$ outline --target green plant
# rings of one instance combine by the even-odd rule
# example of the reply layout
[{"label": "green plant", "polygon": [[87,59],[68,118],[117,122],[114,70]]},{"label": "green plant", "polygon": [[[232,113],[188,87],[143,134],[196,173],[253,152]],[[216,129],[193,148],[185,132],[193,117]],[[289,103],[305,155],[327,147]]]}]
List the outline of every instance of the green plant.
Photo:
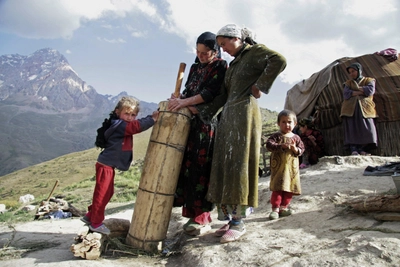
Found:
[{"label": "green plant", "polygon": [[0,222],[12,223],[15,222],[25,222],[34,220],[34,217],[35,211],[27,211],[20,209],[16,209],[18,210],[8,210],[7,212],[0,214]]},{"label": "green plant", "polygon": [[80,181],[76,183],[71,184],[65,187],[63,191],[71,191],[77,189],[88,188],[93,186],[93,181],[92,177],[85,179]]},{"label": "green plant", "polygon": [[14,200],[4,200],[3,199],[2,204],[5,204],[7,210],[15,210],[19,208],[21,204],[18,201]]},{"label": "green plant", "polygon": [[47,183],[43,182],[42,182],[37,185],[35,186],[38,188],[47,188],[49,185],[48,181]]},{"label": "green plant", "polygon": [[126,190],[119,192],[116,193],[111,200],[111,202],[119,202],[117,203],[133,201],[136,199],[137,194],[137,190],[133,190],[134,189],[130,190]]},{"label": "green plant", "polygon": [[8,222],[12,221],[12,220],[14,216],[15,215],[11,212],[4,212],[6,213],[1,213],[0,216],[0,222]]}]

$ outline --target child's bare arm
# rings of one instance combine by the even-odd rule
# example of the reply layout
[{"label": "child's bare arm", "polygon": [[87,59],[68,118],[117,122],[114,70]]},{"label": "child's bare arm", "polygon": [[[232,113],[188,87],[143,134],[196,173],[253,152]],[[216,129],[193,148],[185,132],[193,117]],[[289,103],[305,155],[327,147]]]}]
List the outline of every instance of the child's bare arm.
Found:
[{"label": "child's bare arm", "polygon": [[299,148],[296,145],[295,140],[291,140],[289,144],[288,143],[288,148],[296,155],[298,155],[300,152]]},{"label": "child's bare arm", "polygon": [[298,141],[294,140],[293,141],[293,147],[292,152],[297,156],[301,156],[305,150],[304,144],[300,139],[300,137]]}]

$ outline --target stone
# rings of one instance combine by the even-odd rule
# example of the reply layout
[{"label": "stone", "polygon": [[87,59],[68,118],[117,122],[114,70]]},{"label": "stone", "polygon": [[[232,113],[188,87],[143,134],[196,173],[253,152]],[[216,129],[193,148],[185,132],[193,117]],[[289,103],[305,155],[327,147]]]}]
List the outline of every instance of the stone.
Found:
[{"label": "stone", "polygon": [[35,199],[33,195],[29,194],[26,194],[28,195],[20,196],[19,201],[21,203],[28,203],[34,200]]}]

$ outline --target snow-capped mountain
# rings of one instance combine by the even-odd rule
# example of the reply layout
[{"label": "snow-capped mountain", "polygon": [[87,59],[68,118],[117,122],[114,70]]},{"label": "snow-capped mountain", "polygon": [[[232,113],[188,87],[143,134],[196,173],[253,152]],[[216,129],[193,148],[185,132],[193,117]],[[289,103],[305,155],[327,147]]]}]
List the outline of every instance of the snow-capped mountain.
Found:
[{"label": "snow-capped mountain", "polygon": [[64,111],[75,110],[95,104],[97,93],[94,88],[89,85],[81,79],[69,64],[66,58],[56,50],[46,48],[37,51],[31,55],[25,56],[16,54],[0,56],[0,101],[9,100],[23,96],[29,98],[35,103],[35,108],[51,109],[55,111]]},{"label": "snow-capped mountain", "polygon": [[[94,88],[81,79],[69,64],[66,58],[55,49],[46,48],[37,51],[30,55],[26,56],[16,54],[0,56],[0,125],[0,148],[0,176],[25,167],[36,164],[69,153],[88,149],[93,147],[97,129],[112,110],[122,95],[128,95],[125,91],[116,96],[98,94]],[[148,103],[141,101],[140,117],[150,114],[158,108],[156,103]]]}]

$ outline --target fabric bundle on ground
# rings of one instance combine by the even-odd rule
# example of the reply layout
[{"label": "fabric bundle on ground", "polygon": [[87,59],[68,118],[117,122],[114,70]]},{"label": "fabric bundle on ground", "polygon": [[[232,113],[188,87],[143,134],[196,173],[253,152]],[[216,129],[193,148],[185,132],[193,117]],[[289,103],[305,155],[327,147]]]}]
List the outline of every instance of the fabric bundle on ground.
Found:
[{"label": "fabric bundle on ground", "polygon": [[396,172],[400,172],[400,162],[391,162],[393,163],[385,164],[386,165],[371,167],[373,166],[367,166],[363,174],[365,176],[391,176]]}]

